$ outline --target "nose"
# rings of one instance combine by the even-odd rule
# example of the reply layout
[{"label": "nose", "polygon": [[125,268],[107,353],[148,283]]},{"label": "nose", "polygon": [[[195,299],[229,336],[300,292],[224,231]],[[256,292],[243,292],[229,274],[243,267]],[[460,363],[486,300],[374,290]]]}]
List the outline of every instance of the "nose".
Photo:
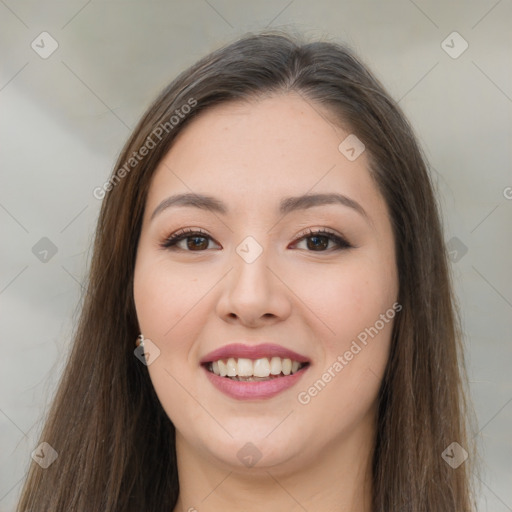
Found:
[{"label": "nose", "polygon": [[217,314],[228,323],[240,323],[247,327],[255,328],[276,323],[285,320],[291,313],[291,292],[279,274],[279,265],[269,259],[268,250],[264,250],[254,261],[245,258],[235,251],[230,261],[232,269],[221,282],[222,292],[217,305]]}]

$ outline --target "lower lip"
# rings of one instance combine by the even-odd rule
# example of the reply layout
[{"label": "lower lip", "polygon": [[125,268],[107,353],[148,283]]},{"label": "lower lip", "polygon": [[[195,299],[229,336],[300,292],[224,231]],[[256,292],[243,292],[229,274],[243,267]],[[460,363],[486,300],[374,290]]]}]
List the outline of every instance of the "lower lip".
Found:
[{"label": "lower lip", "polygon": [[225,394],[233,398],[240,400],[248,400],[265,399],[270,398],[290,388],[297,383],[308,368],[308,366],[289,376],[284,376],[264,381],[255,381],[251,382],[237,381],[224,377],[219,376],[203,367],[207,374],[208,380],[218,389]]}]

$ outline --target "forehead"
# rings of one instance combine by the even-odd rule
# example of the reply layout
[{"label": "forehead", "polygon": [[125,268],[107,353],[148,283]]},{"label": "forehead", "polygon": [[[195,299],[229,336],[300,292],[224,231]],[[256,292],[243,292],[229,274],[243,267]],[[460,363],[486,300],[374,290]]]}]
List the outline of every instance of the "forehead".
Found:
[{"label": "forehead", "polygon": [[200,114],[176,138],[171,149],[160,163],[153,177],[148,197],[149,209],[155,208],[158,202],[171,193],[203,193],[214,194],[233,207],[233,211],[241,211],[251,206],[263,208],[275,202],[275,198],[310,193],[340,192],[359,202],[382,202],[368,169],[368,160],[364,152],[354,161],[349,160],[338,148],[351,133],[328,121],[324,107],[295,94],[286,94],[245,102],[232,102],[219,105]]}]

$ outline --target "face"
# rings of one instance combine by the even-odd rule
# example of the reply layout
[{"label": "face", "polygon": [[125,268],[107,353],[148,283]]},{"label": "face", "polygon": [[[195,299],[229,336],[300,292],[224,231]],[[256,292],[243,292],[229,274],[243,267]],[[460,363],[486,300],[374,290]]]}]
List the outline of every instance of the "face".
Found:
[{"label": "face", "polygon": [[[327,122],[319,106],[290,93],[251,102],[222,104],[196,118],[179,136],[154,173],[148,194],[135,267],[134,296],[141,333],[161,351],[147,368],[160,402],[176,428],[178,453],[190,453],[223,467],[245,469],[256,456],[259,468],[290,468],[314,464],[321,456],[348,444],[360,434],[370,432],[376,408],[376,398],[388,356],[393,319],[400,307],[396,304],[398,289],[393,236],[386,205],[370,175],[365,151],[354,160],[352,153],[337,148],[349,133]],[[178,194],[194,194],[192,201],[164,202]],[[203,206],[199,195],[213,199]],[[322,195],[337,194],[326,202]],[[310,199],[290,199],[305,195]]]}]

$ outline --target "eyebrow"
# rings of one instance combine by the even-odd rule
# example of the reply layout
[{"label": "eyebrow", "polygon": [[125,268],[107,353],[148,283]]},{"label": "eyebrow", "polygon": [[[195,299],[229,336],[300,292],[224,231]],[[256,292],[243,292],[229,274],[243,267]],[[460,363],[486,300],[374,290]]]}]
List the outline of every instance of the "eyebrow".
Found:
[{"label": "eyebrow", "polygon": [[[301,210],[323,205],[336,204],[351,208],[356,211],[364,217],[368,219],[368,215],[360,204],[356,201],[344,195],[336,193],[320,193],[318,194],[309,194],[293,197],[287,197],[282,199],[279,206],[279,213],[285,215],[293,211]],[[228,208],[223,202],[214,197],[206,195],[194,193],[185,193],[171,196],[165,199],[156,207],[151,216],[150,220],[153,220],[158,214],[167,209],[173,207],[192,207],[200,209],[209,210],[224,215],[228,214]]]}]

